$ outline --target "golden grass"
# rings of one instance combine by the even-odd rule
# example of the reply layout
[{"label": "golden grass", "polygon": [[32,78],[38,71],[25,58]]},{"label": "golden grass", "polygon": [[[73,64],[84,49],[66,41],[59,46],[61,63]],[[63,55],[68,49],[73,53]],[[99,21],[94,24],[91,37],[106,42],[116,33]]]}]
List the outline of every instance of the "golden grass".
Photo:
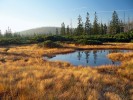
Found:
[{"label": "golden grass", "polygon": [[71,47],[72,48],[85,49],[133,49],[133,43],[105,43],[102,45],[84,45],[70,44],[64,44],[62,45],[70,48]]},{"label": "golden grass", "polygon": [[103,66],[95,68],[85,67],[87,68],[81,67],[74,67],[70,64],[65,62],[54,62],[44,61],[42,58],[43,55],[53,55],[58,53],[62,53],[73,52],[75,48],[91,49],[93,48],[97,49],[101,48],[104,49],[119,48],[123,45],[125,49],[133,49],[133,44],[108,44],[104,45],[96,46],[80,46],[76,47],[76,45],[72,44],[64,44],[68,48],[62,48],[58,49],[58,48],[51,49],[45,48],[40,48],[36,45],[17,46],[3,47],[0,48],[0,59],[1,57],[0,64],[0,99],[3,100],[12,100],[10,99],[17,100],[56,100],[54,99],[61,100],[128,100],[133,99],[133,59],[130,53],[122,54],[121,55],[118,60],[122,58],[123,64],[119,67],[107,66]]},{"label": "golden grass", "polygon": [[127,61],[132,59],[133,57],[133,52],[130,52],[126,53],[112,53],[108,55],[108,59],[109,58],[115,61],[122,61],[126,60]]}]

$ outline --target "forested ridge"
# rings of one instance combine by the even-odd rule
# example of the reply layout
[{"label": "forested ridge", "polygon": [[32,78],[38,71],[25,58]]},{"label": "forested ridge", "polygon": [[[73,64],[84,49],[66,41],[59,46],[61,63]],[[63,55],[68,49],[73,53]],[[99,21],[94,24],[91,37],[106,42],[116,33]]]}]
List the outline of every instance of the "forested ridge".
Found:
[{"label": "forested ridge", "polygon": [[94,16],[94,20],[92,24],[90,21],[90,16],[88,12],[87,13],[85,22],[82,21],[82,18],[80,14],[77,19],[78,20],[77,27],[75,28],[70,27],[68,24],[66,27],[64,22],[62,22],[60,30],[57,27],[56,30],[56,34],[51,34],[53,33],[47,34],[38,34],[34,33],[34,35],[24,35],[17,33],[12,33],[11,29],[8,26],[8,28],[3,35],[0,30],[0,45],[4,45],[19,44],[29,44],[46,42],[47,44],[47,41],[54,42],[63,42],[79,44],[101,44],[104,42],[133,42],[133,21],[131,21],[123,22],[119,17],[116,11],[115,10],[112,14],[112,18],[108,25],[105,23],[99,23],[97,13],[95,12]]}]

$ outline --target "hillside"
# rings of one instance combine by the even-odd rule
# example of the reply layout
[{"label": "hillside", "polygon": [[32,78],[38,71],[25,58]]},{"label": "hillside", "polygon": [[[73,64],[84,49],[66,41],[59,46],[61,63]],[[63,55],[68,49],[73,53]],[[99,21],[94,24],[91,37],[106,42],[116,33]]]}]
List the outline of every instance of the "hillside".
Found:
[{"label": "hillside", "polygon": [[50,34],[48,33],[56,34],[56,28],[57,28],[59,33],[60,33],[60,27],[40,27],[41,28],[37,28],[26,30],[18,33],[25,35],[29,35],[38,34]]}]

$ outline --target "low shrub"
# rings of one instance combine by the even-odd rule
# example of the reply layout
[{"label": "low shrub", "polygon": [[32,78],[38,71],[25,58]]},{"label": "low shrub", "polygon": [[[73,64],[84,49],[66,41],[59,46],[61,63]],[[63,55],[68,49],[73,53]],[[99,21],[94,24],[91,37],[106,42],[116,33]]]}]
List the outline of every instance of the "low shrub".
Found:
[{"label": "low shrub", "polygon": [[43,39],[48,40],[50,40],[55,42],[58,41],[72,41],[72,38],[68,36],[64,36],[52,35],[53,36],[48,36]]},{"label": "low shrub", "polygon": [[88,43],[91,45],[101,45],[103,43],[101,41],[95,40],[88,40]]},{"label": "low shrub", "polygon": [[132,38],[131,43],[133,43],[133,39]]},{"label": "low shrub", "polygon": [[86,45],[101,45],[103,43],[101,41],[95,40],[91,40],[81,39],[79,40],[75,43]]},{"label": "low shrub", "polygon": [[22,44],[22,40],[18,38],[1,38],[0,41],[0,45],[7,45],[18,44]]},{"label": "low shrub", "polygon": [[37,45],[40,47],[44,47],[51,48],[59,48],[63,46],[59,44],[59,43],[51,41],[52,40],[48,40],[43,42]]}]

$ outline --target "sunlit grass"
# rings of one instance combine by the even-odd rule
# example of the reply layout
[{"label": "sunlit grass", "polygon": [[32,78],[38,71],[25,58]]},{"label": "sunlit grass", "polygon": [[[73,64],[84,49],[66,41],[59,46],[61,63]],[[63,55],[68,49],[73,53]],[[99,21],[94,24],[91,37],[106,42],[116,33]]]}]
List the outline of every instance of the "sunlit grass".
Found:
[{"label": "sunlit grass", "polygon": [[[87,67],[75,67],[72,65],[68,63],[64,62],[52,62],[44,61],[42,58],[43,54],[54,55],[52,54],[71,52],[75,50],[72,48],[59,48],[61,49],[55,48],[51,49],[45,48],[40,48],[36,46],[38,45],[28,45],[26,46],[19,46],[9,47],[7,52],[6,48],[0,48],[0,57],[5,59],[5,62],[0,61],[0,99],[5,100],[11,100],[9,99],[17,100],[15,99],[22,100],[53,100],[57,99],[62,100],[98,100],[98,99],[102,100],[106,99],[107,100],[128,100],[133,99],[133,60],[132,53],[120,53],[121,56],[117,56],[114,54],[110,54],[115,56],[111,57],[113,58],[118,57],[117,60],[122,60],[123,61],[121,66],[119,67],[115,67],[110,65],[108,66],[103,66],[95,68]],[[121,48],[121,44],[108,44],[110,45],[94,46],[83,46],[85,48],[91,49],[94,48],[98,49],[99,48]],[[133,44],[124,44],[124,48],[132,48]],[[72,46],[76,49],[76,46],[71,44],[68,46]],[[82,48],[82,46],[77,46],[80,48]]]},{"label": "sunlit grass", "polygon": [[109,58],[115,61],[119,61],[130,60],[133,58],[133,52],[130,52],[126,53],[112,53],[108,55],[108,59]]}]

